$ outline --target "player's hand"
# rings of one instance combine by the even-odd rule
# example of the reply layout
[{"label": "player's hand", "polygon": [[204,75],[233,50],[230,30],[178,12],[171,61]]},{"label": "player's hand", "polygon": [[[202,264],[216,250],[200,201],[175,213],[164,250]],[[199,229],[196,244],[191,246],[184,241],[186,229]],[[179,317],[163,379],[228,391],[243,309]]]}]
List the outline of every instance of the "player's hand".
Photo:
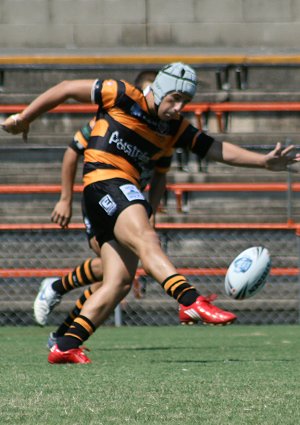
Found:
[{"label": "player's hand", "polygon": [[300,160],[300,153],[295,153],[293,144],[289,146],[282,149],[281,143],[277,143],[275,149],[266,155],[266,168],[273,171],[284,171],[289,170],[297,173],[297,170],[288,167],[299,162]]},{"label": "player's hand", "polygon": [[72,216],[72,207],[70,203],[71,202],[59,200],[55,206],[51,215],[51,221],[58,224],[63,228],[67,228]]},{"label": "player's hand", "polygon": [[22,133],[24,142],[26,142],[30,126],[29,122],[27,120],[23,119],[21,114],[16,114],[9,116],[5,121],[0,124],[2,129],[7,132],[13,134],[17,134]]}]

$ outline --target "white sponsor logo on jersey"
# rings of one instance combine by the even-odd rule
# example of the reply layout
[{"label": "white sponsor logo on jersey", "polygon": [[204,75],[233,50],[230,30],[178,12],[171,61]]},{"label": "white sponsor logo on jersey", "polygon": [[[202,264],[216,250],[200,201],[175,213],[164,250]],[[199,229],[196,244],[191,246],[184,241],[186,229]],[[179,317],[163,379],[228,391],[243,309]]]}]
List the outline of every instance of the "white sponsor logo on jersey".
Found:
[{"label": "white sponsor logo on jersey", "polygon": [[141,150],[136,146],[125,141],[121,138],[118,131],[114,131],[111,135],[109,141],[110,145],[114,143],[117,149],[124,152],[127,155],[132,158],[136,158],[139,162],[143,163],[147,163],[150,159],[149,155]]}]

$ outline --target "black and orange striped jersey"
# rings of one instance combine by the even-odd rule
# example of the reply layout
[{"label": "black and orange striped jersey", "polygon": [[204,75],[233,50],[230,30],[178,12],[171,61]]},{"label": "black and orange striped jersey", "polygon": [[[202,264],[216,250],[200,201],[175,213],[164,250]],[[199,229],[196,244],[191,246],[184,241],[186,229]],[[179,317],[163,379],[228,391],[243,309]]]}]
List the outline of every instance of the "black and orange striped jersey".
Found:
[{"label": "black and orange striped jersey", "polygon": [[125,178],[140,187],[142,175],[151,171],[155,165],[161,173],[169,169],[174,149],[178,147],[187,147],[201,157],[205,156],[214,139],[200,132],[186,119],[182,117],[176,120],[163,121],[149,113],[145,96],[140,91],[130,84],[121,80],[96,80],[92,92],[92,101],[99,106],[95,122],[88,145],[84,153],[84,186],[99,181],[114,178]]},{"label": "black and orange striped jersey", "polygon": [[[78,130],[75,134],[72,141],[69,145],[78,155],[84,155],[85,149],[87,148],[91,135],[92,130],[95,124],[96,118],[95,116],[93,119]],[[170,167],[172,158],[173,157],[163,157],[154,162],[154,169],[161,173],[166,173]],[[142,172],[140,178],[140,189],[143,191],[150,182],[152,175],[153,170],[150,166],[149,169],[145,168]]]}]

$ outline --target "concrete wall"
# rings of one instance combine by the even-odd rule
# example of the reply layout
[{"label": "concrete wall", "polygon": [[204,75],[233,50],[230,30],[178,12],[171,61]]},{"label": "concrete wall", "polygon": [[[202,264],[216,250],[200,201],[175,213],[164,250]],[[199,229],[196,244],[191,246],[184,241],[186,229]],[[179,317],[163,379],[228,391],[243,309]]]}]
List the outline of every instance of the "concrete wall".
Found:
[{"label": "concrete wall", "polygon": [[90,48],[133,47],[152,47],[165,46],[202,48],[209,47],[220,47],[293,48],[299,49],[300,29],[300,0],[0,0],[0,48]]}]

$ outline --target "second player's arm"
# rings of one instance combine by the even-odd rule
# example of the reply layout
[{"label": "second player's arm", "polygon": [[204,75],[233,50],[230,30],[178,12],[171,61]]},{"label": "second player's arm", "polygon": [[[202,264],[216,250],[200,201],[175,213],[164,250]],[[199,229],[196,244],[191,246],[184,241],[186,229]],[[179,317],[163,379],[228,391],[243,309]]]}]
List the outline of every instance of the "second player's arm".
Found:
[{"label": "second player's arm", "polygon": [[154,215],[155,214],[159,205],[160,201],[164,194],[166,187],[166,175],[165,173],[161,173],[157,171],[154,171],[150,184],[149,193],[149,202],[153,210]]},{"label": "second player's arm", "polygon": [[149,194],[148,199],[153,211],[153,214],[150,219],[154,228],[155,225],[155,215],[160,203],[160,201],[162,198],[166,189],[166,175],[165,173],[161,173],[157,171],[154,171],[153,174],[150,184],[149,190]]},{"label": "second player's arm", "polygon": [[57,223],[63,228],[67,227],[71,219],[72,215],[73,188],[75,180],[78,163],[79,155],[75,150],[70,147],[68,147],[65,152],[62,164],[61,177],[61,191],[60,198],[53,210],[51,217],[51,221]]}]

